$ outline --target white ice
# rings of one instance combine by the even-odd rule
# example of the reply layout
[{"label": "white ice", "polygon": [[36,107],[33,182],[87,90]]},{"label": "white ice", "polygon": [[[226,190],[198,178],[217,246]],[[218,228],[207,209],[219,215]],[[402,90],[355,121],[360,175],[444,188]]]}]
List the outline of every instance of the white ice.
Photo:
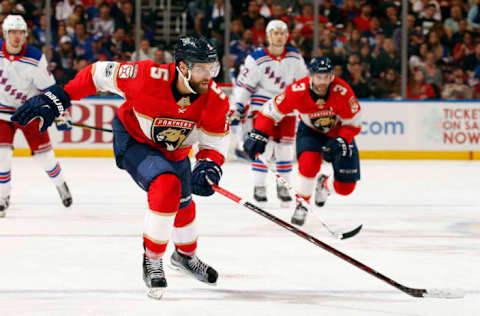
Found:
[{"label": "white ice", "polygon": [[[0,218],[0,315],[185,315],[190,316],[213,315],[270,315],[281,316],[304,315],[376,315],[422,315],[451,316],[480,315],[480,162],[459,161],[362,161],[362,179],[350,197],[331,196],[324,208],[311,207],[333,228],[352,228],[361,223],[365,227],[356,237],[344,241],[333,239],[311,213],[303,230],[403,285],[418,288],[461,288],[467,293],[463,299],[439,299],[413,298],[247,209],[217,194],[209,198],[197,198],[197,222],[200,233],[198,256],[216,268],[220,274],[217,287],[211,287],[167,268],[168,289],[161,301],[149,299],[146,295],[141,273],[143,217],[147,206],[145,193],[135,185],[126,172],[118,170],[111,159],[61,158],[61,164],[74,198],[74,205],[70,210],[63,207],[53,186],[31,158],[13,158],[11,206],[5,218]],[[221,186],[243,197],[251,199],[252,181],[249,165],[240,163],[226,163]],[[288,222],[295,206],[283,210],[274,195],[274,178],[269,177],[269,202],[262,207]],[[169,246],[166,259],[173,249]]]}]

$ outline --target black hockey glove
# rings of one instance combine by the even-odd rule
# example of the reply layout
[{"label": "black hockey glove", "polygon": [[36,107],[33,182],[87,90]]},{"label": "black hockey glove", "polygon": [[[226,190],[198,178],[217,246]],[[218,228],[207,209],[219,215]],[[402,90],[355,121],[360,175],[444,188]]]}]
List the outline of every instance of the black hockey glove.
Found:
[{"label": "black hockey glove", "polygon": [[213,195],[214,191],[211,186],[208,182],[206,178],[207,176],[214,184],[218,184],[222,175],[222,170],[220,166],[216,163],[212,161],[203,159],[198,161],[193,170],[192,175],[192,192],[197,195],[204,196],[208,196]]},{"label": "black hockey glove", "polygon": [[256,129],[254,129],[249,132],[247,140],[244,142],[244,146],[243,146],[245,151],[249,156],[252,161],[256,158],[257,154],[262,154],[265,150],[266,145],[268,140],[268,135]]},{"label": "black hockey glove", "polygon": [[41,118],[40,131],[41,133],[45,132],[49,126],[51,126],[55,118],[60,116],[67,108],[71,106],[70,98],[66,92],[59,85],[50,86],[45,93],[31,97],[20,107],[16,111],[12,116],[10,120],[18,122],[21,125],[26,125],[36,118]]},{"label": "black hockey glove", "polygon": [[330,138],[322,148],[323,158],[328,162],[332,162],[336,160],[341,157],[344,158],[352,156],[352,148],[345,139],[341,137],[335,138]]}]

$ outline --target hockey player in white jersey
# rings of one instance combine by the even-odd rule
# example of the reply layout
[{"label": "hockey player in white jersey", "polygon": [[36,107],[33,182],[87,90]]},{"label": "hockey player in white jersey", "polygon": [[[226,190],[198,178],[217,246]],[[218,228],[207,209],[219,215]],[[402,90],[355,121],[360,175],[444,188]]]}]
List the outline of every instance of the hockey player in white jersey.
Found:
[{"label": "hockey player in white jersey", "polygon": [[[290,84],[308,75],[308,71],[301,55],[295,48],[286,45],[288,38],[288,27],[282,20],[273,20],[268,23],[266,30],[268,43],[268,47],[259,48],[247,57],[238,77],[230,99],[231,109],[230,121],[232,125],[240,121],[245,120],[242,133],[247,134],[253,127],[253,121],[265,102],[283,91]],[[294,152],[294,143],[296,123],[296,117],[293,113],[280,121],[275,128],[275,135],[270,139],[265,152],[266,157],[275,159],[277,171],[288,181],[292,170],[292,163]],[[254,197],[256,201],[263,202],[267,201],[266,180],[268,169],[260,160],[256,160],[251,163],[254,176]],[[277,197],[284,202],[290,202],[291,198],[286,187],[277,182]],[[246,113],[246,105],[250,103],[249,113]]]},{"label": "hockey player in white jersey", "polygon": [[[54,76],[47,70],[47,60],[40,50],[26,43],[27,25],[24,19],[19,15],[9,15],[4,20],[2,27],[4,40],[0,41],[1,48],[0,55],[0,109],[5,112],[14,111],[24,103],[26,99],[38,94],[43,90],[55,84]],[[15,132],[19,129],[23,132],[36,161],[46,172],[55,185],[60,195],[63,204],[66,208],[71,205],[72,199],[69,189],[63,177],[60,166],[54,155],[47,130],[40,134],[41,120],[35,120],[23,127],[10,121],[9,115],[0,113],[0,217],[4,217],[10,201],[11,181],[11,165],[13,150],[13,141]],[[57,129],[62,130],[68,130],[72,127],[70,117],[66,116],[57,121]]]}]

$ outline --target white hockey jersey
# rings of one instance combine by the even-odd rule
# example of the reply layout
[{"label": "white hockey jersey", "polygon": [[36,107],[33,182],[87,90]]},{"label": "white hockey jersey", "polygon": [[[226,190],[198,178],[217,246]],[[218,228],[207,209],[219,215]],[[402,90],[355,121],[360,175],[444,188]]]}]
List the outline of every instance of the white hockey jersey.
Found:
[{"label": "white hockey jersey", "polygon": [[284,91],[287,86],[294,82],[307,76],[308,72],[307,68],[303,59],[299,52],[293,47],[287,45],[283,54],[279,56],[274,56],[270,54],[266,48],[260,48],[248,55],[238,77],[231,96],[231,108],[235,109],[239,106],[244,107],[250,103],[250,111],[259,111],[262,105],[268,100]]},{"label": "white hockey jersey", "polygon": [[29,98],[40,93],[43,90],[55,84],[54,76],[47,70],[47,60],[41,51],[33,46],[26,44],[19,55],[9,55],[6,50],[6,43],[2,40],[0,43],[1,47],[0,56],[0,109],[14,110],[23,104]]}]

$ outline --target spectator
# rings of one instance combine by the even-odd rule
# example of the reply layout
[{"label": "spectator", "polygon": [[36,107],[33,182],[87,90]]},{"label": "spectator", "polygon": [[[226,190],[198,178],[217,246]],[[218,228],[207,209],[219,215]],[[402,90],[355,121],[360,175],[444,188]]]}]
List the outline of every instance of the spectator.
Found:
[{"label": "spectator", "polygon": [[[46,22],[47,20],[46,15],[42,15],[39,20],[39,25],[32,30],[33,35],[35,39],[35,44],[40,47],[46,44]],[[52,31],[51,36],[52,40],[55,38],[55,34],[53,29],[52,27]]]},{"label": "spectator", "polygon": [[339,24],[343,22],[342,19],[341,13],[339,9],[332,0],[325,0],[321,3],[319,13],[323,16],[334,25],[335,25]]},{"label": "spectator", "polygon": [[410,57],[409,62],[409,66],[411,73],[413,73],[417,70],[419,69],[423,69],[425,66],[425,62],[428,51],[428,46],[425,42],[419,46],[419,47],[417,52]]},{"label": "spectator", "polygon": [[385,73],[385,77],[377,83],[375,91],[375,97],[382,99],[401,99],[401,84],[400,77],[397,72],[394,68],[387,68]]},{"label": "spectator", "polygon": [[269,19],[269,21],[277,19],[282,21],[286,23],[289,27],[290,29],[293,28],[291,24],[292,21],[288,15],[286,15],[285,11],[282,5],[278,4],[274,4],[272,8],[272,15]]},{"label": "spectator", "polygon": [[195,1],[190,1],[188,5],[188,11],[189,11],[193,21],[194,21],[194,25],[195,31],[198,34],[202,34],[202,22],[207,12],[208,8],[210,4],[210,0],[193,0]]},{"label": "spectator", "polygon": [[92,53],[91,59],[87,62],[92,63],[98,61],[104,61],[111,60],[111,55],[109,51],[104,47],[103,42],[103,38],[101,34],[96,34],[98,35],[93,36],[91,41]]},{"label": "spectator", "polygon": [[142,39],[140,44],[139,57],[137,60],[137,53],[135,50],[132,54],[131,60],[133,61],[142,60],[153,60],[155,53],[157,49],[156,47],[151,47],[150,42],[146,39]]},{"label": "spectator", "polygon": [[125,34],[129,34],[133,30],[134,22],[135,24],[135,19],[133,13],[133,7],[131,3],[127,1],[128,2],[124,2],[121,6],[121,10],[117,15],[115,21],[115,29],[121,28],[124,29]]},{"label": "spectator", "polygon": [[244,28],[247,29],[251,28],[254,26],[254,22],[260,17],[258,13],[258,6],[256,2],[257,1],[250,1],[248,7],[247,12],[244,12],[241,17],[242,23]]},{"label": "spectator", "polygon": [[75,27],[75,33],[72,42],[73,48],[76,56],[84,56],[87,60],[91,60],[93,55],[91,44],[91,37],[86,33],[85,24],[78,23]]},{"label": "spectator", "polygon": [[[381,25],[387,37],[392,37],[395,31],[396,30],[401,28],[401,23],[399,19],[399,16],[397,8],[395,5],[388,5],[385,10],[385,14],[387,18],[385,22]],[[407,24],[408,22],[408,16],[407,18]]]},{"label": "spectator", "polygon": [[244,59],[255,50],[257,46],[253,42],[253,32],[250,28],[244,31],[241,39],[237,41],[232,41],[230,45],[230,67],[234,67],[239,64],[243,63]]},{"label": "spectator", "polygon": [[454,81],[445,85],[442,92],[442,98],[449,100],[471,99],[473,93],[472,88],[465,84],[465,77],[464,73],[462,69],[456,69],[453,74]]},{"label": "spectator", "polygon": [[467,19],[469,28],[474,29],[478,29],[480,26],[480,15],[479,4],[475,4],[471,6],[468,12]]},{"label": "spectator", "polygon": [[472,54],[475,50],[475,45],[473,41],[473,37],[472,33],[467,31],[464,35],[462,40],[463,41],[456,44],[453,50],[453,59],[456,65],[461,65],[463,61],[463,60],[467,55]]},{"label": "spectator", "polygon": [[358,1],[354,0],[345,0],[343,5],[341,9],[341,16],[342,14],[343,21],[352,21],[359,15],[360,9],[360,5]]},{"label": "spectator", "polygon": [[101,9],[99,8],[104,4],[106,4],[110,9],[110,6],[102,0],[95,0],[93,5],[90,5],[86,6],[86,8],[85,13],[87,14],[87,18],[89,21],[93,21],[94,19],[95,18],[99,16],[100,14]]},{"label": "spectator", "polygon": [[231,41],[234,41],[239,40],[242,38],[244,30],[243,25],[240,19],[236,19],[232,21],[231,26],[231,32],[230,37]]},{"label": "spectator", "polygon": [[367,98],[371,97],[372,93],[371,85],[366,81],[363,75],[363,69],[362,65],[358,62],[353,62],[355,63],[350,64],[350,76],[347,81],[348,81],[355,94],[358,98]]},{"label": "spectator", "polygon": [[420,100],[431,99],[435,98],[435,92],[432,86],[424,82],[424,73],[420,70],[415,71],[413,79],[410,79],[410,83],[408,84],[407,91],[407,99],[413,99]]},{"label": "spectator", "polygon": [[373,59],[372,68],[372,77],[379,78],[384,78],[384,73],[387,68],[392,68],[399,72],[400,70],[400,59],[395,47],[392,39],[386,38],[382,46],[383,49],[377,57]]},{"label": "spectator", "polygon": [[258,46],[263,46],[265,42],[266,38],[265,27],[265,19],[261,16],[259,16],[255,21],[254,25],[252,29],[253,35],[253,43]]},{"label": "spectator", "polygon": [[[302,14],[295,18],[296,28],[300,28],[303,37],[313,37],[314,30],[313,29],[314,23],[313,6],[310,4],[304,4],[302,8]],[[321,23],[330,28],[334,27],[323,15],[319,15],[318,19],[320,24]]]},{"label": "spectator", "polygon": [[216,22],[216,20],[221,18],[223,21],[225,14],[225,4],[224,0],[214,0],[214,1],[213,5],[209,6],[205,20],[206,25],[206,29],[211,30]]},{"label": "spectator", "polygon": [[425,66],[422,70],[424,74],[424,81],[429,84],[433,87],[435,91],[437,96],[440,96],[440,88],[443,84],[443,76],[442,71],[438,68],[436,64],[437,60],[435,54],[432,52],[428,52],[425,59]]},{"label": "spectator", "polygon": [[473,77],[473,74],[475,69],[480,63],[480,42],[475,45],[475,47],[474,52],[466,56],[463,61],[463,70],[467,72],[468,77]]},{"label": "spectator", "polygon": [[57,21],[66,21],[73,13],[74,9],[76,5],[82,5],[81,1],[79,0],[65,0],[58,2],[55,9],[55,16]]},{"label": "spectator", "polygon": [[450,17],[445,20],[444,23],[444,27],[448,37],[450,38],[454,35],[453,34],[459,31],[459,21],[463,19],[462,10],[460,6],[452,6],[450,10]]},{"label": "spectator", "polygon": [[356,17],[353,20],[355,27],[359,29],[361,32],[365,32],[371,28],[371,12],[372,10],[370,5],[366,4],[361,7],[361,14]]},{"label": "spectator", "polygon": [[437,32],[432,30],[428,35],[428,40],[427,42],[430,48],[430,50],[434,53],[437,60],[441,60],[445,63],[449,63],[451,60],[451,56],[449,52],[447,47],[440,41],[440,37],[438,33]]},{"label": "spectator", "polygon": [[267,18],[267,19],[273,16],[273,7],[275,0],[263,0],[259,10],[259,14],[265,18]]},{"label": "spectator", "polygon": [[114,20],[110,14],[110,7],[107,3],[102,3],[99,7],[99,15],[93,19],[91,33],[94,34],[102,34],[102,36],[107,36],[109,37],[113,35],[114,31]]},{"label": "spectator", "polygon": [[[290,34],[290,40],[288,44],[300,50],[304,41],[304,37],[302,37],[301,30],[298,28],[293,28]],[[302,55],[304,56],[303,52]]]},{"label": "spectator", "polygon": [[129,60],[128,56],[132,50],[132,48],[125,40],[125,30],[122,28],[118,28],[114,33],[114,34],[109,40],[106,45],[106,47],[114,58],[115,60],[122,61]]},{"label": "spectator", "polygon": [[362,45],[359,51],[360,51],[360,56],[359,54],[360,62],[364,68],[364,74],[367,79],[371,79],[371,71],[373,60],[371,53],[370,46],[367,44],[362,44]]},{"label": "spectator", "polygon": [[430,30],[436,22],[440,21],[434,17],[436,11],[436,7],[433,3],[429,3],[431,4],[428,4],[425,10],[423,11],[424,13],[417,21],[417,25],[421,26],[422,32],[425,36],[426,35],[430,32]]},{"label": "spectator", "polygon": [[60,68],[63,69],[68,69],[72,68],[73,64],[73,60],[75,56],[73,49],[72,42],[71,38],[66,35],[61,38],[60,43],[60,49],[58,50],[58,54],[60,58]]}]

